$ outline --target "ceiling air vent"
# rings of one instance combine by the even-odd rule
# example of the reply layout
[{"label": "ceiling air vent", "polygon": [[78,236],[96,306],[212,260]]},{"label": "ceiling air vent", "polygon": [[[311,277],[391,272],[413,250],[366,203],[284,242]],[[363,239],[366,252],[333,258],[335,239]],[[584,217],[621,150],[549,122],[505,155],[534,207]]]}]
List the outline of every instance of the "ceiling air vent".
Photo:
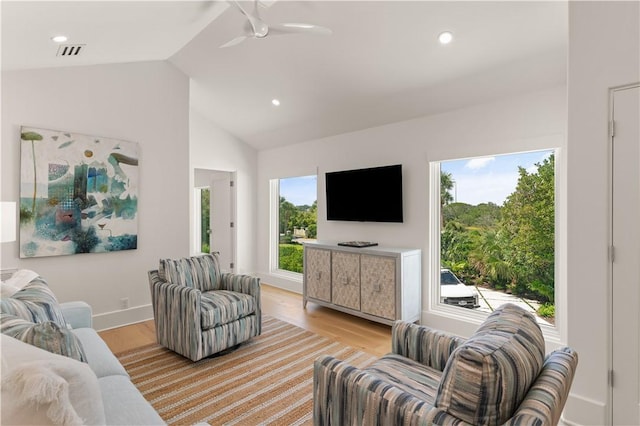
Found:
[{"label": "ceiling air vent", "polygon": [[67,44],[65,45],[60,45],[57,52],[57,56],[78,56],[84,49],[86,45],[84,44],[77,44],[69,45],[71,44]]}]

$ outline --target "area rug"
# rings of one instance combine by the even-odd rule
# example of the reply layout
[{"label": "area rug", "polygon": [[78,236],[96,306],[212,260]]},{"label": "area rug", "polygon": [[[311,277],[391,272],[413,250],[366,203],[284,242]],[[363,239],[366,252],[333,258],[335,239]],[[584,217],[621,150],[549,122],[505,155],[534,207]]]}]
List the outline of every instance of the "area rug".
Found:
[{"label": "area rug", "polygon": [[257,337],[233,350],[195,363],[156,344],[143,347],[117,355],[136,386],[168,424],[192,425],[201,422],[217,425],[285,425],[312,424],[312,408],[313,362],[321,354],[330,354],[357,367],[363,367],[373,362],[376,357],[340,343],[269,316],[263,316],[262,336]]}]

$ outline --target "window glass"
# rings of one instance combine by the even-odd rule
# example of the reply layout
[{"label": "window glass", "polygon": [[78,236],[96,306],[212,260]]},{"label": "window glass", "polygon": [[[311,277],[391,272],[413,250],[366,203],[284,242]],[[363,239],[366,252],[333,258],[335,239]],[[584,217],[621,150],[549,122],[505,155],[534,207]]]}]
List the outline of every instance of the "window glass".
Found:
[{"label": "window glass", "polygon": [[440,284],[439,289],[440,303],[489,313],[504,303],[515,303],[535,314],[541,323],[555,324],[555,155],[554,150],[538,151],[440,162]]},{"label": "window glass", "polygon": [[303,273],[303,247],[301,243],[305,241],[316,240],[317,236],[317,175],[305,176],[280,179],[279,183],[278,238],[278,264],[277,269],[298,273]]}]

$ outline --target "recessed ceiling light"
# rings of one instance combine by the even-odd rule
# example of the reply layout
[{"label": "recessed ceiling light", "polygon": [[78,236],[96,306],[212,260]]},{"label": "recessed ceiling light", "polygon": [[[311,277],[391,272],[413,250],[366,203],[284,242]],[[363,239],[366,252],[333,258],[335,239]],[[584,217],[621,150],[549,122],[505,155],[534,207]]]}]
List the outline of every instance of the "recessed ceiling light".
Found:
[{"label": "recessed ceiling light", "polygon": [[280,105],[280,101],[277,99],[272,99],[271,103],[275,106],[279,106]]},{"label": "recessed ceiling light", "polygon": [[453,39],[453,35],[451,32],[447,31],[446,31],[439,34],[438,39],[441,44],[449,44]]},{"label": "recessed ceiling light", "polygon": [[66,42],[68,38],[66,36],[62,35],[58,35],[51,38],[51,40],[57,43],[61,43]]}]

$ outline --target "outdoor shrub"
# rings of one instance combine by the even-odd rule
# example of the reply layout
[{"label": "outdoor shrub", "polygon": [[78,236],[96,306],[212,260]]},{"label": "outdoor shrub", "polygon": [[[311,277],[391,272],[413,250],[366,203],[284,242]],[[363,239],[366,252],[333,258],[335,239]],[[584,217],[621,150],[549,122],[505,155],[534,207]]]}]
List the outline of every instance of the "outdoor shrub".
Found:
[{"label": "outdoor shrub", "polygon": [[303,273],[303,246],[298,244],[279,244],[279,269],[287,270],[292,272],[296,272]]},{"label": "outdoor shrub", "polygon": [[555,316],[555,305],[550,303],[545,303],[538,308],[537,312],[541,317],[550,318],[551,318]]}]

